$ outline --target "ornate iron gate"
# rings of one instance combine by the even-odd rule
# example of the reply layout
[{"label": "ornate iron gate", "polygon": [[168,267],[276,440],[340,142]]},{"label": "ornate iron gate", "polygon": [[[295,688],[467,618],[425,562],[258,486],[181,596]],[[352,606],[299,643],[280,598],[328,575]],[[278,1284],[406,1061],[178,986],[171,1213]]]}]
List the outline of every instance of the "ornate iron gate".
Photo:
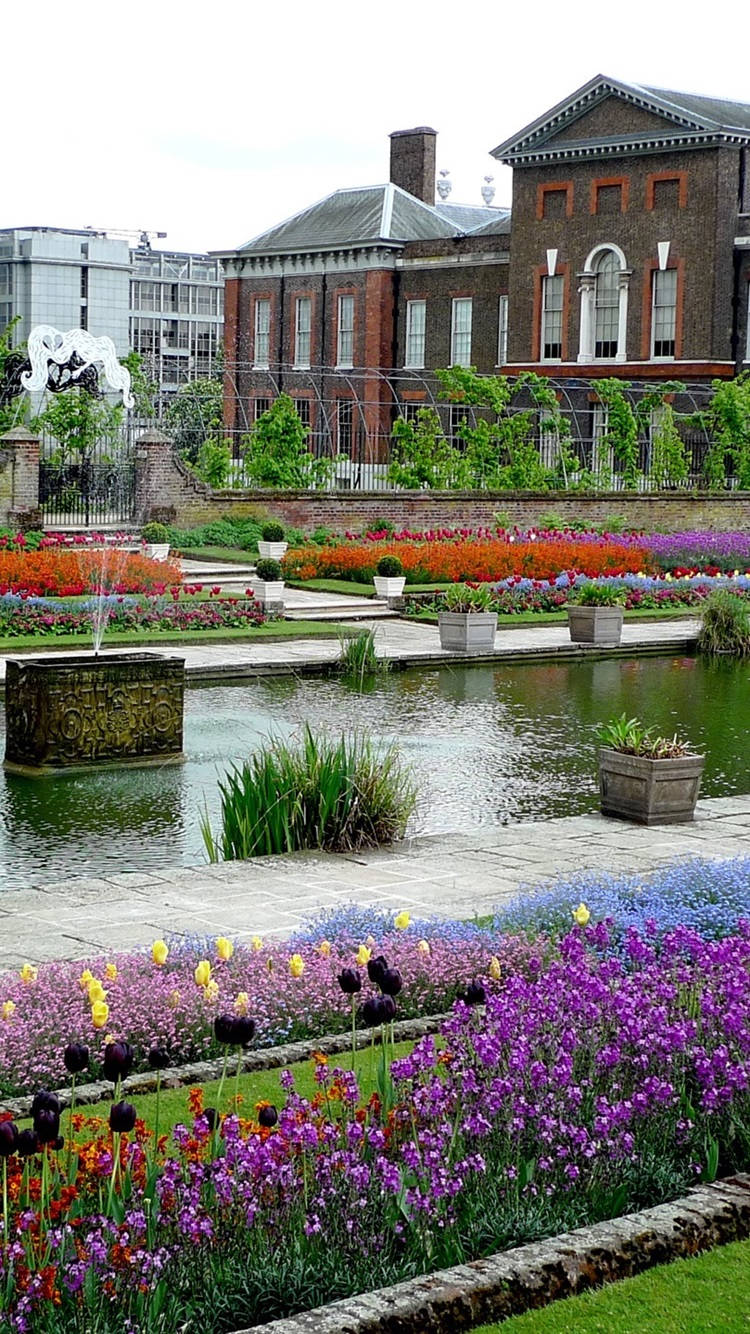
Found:
[{"label": "ornate iron gate", "polygon": [[66,457],[61,453],[57,440],[42,437],[41,445],[39,495],[45,525],[84,526],[100,526],[133,522],[135,499],[135,463],[132,445],[123,441],[100,440],[89,452]]}]

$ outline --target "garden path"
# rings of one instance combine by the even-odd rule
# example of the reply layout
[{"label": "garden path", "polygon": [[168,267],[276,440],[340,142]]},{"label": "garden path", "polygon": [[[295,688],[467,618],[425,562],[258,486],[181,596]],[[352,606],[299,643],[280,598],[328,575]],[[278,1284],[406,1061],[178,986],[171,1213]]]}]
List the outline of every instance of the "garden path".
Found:
[{"label": "garden path", "polygon": [[667,862],[691,856],[718,858],[750,854],[750,794],[700,802],[694,823],[646,828],[592,814],[544,822],[530,822],[448,836],[417,837],[391,848],[346,855],[306,853],[192,868],[165,868],[157,873],[127,873],[87,879],[81,878],[4,893],[0,899],[0,957],[3,969],[15,970],[24,963],[83,956],[146,945],[168,933],[230,936],[247,940],[252,934],[284,936],[314,910],[354,903],[375,905],[396,913],[405,908],[415,915],[467,916],[486,913],[521,889],[548,879],[588,869],[645,873]]}]

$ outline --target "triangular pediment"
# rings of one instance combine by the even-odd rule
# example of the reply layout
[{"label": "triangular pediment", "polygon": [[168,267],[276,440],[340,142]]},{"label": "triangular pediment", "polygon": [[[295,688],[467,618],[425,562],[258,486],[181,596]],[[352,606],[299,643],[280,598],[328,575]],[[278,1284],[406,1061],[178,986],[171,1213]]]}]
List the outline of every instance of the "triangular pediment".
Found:
[{"label": "triangular pediment", "polygon": [[493,150],[493,156],[509,164],[526,162],[580,145],[593,152],[599,144],[610,153],[620,142],[626,150],[634,147],[639,140],[655,140],[666,138],[702,141],[715,136],[748,137],[748,106],[647,88],[598,75],[562,102]]}]

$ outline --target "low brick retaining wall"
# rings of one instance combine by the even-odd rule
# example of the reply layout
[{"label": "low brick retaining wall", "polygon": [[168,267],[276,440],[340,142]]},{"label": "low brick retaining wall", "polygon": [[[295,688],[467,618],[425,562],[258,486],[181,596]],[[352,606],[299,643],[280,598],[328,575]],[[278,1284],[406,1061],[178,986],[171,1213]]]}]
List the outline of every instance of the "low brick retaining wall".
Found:
[{"label": "low brick retaining wall", "polygon": [[496,1321],[609,1282],[631,1276],[656,1265],[750,1236],[750,1175],[742,1174],[721,1182],[694,1188],[676,1201],[516,1248],[484,1259],[439,1271],[290,1317],[234,1332],[238,1334],[374,1334],[456,1334],[483,1323]]}]

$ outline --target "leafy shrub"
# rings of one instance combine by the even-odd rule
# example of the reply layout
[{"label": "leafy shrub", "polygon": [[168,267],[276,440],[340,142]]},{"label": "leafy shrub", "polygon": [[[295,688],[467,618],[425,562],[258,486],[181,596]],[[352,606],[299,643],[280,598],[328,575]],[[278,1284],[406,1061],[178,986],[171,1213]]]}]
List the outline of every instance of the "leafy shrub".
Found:
[{"label": "leafy shrub", "polygon": [[149,522],[144,525],[141,530],[141,535],[144,541],[151,544],[161,544],[169,542],[169,531],[166,525],[158,522]]},{"label": "leafy shrub", "polygon": [[455,584],[446,590],[439,603],[439,610],[456,613],[479,613],[491,610],[493,598],[493,591],[487,586],[474,587],[464,584]]},{"label": "leafy shrub", "polygon": [[392,555],[383,555],[377,563],[376,570],[378,576],[385,578],[397,578],[403,576],[403,564],[399,557]]},{"label": "leafy shrub", "polygon": [[625,712],[619,718],[611,720],[601,731],[600,738],[603,745],[618,752],[651,759],[680,758],[694,753],[689,743],[675,734],[671,739],[654,735],[653,728],[646,728],[638,718],[627,719]]},{"label": "leafy shrub", "polygon": [[746,601],[729,590],[719,589],[712,593],[704,604],[698,642],[698,651],[711,655],[727,653],[742,657],[750,656],[750,615]]},{"label": "leafy shrub", "polygon": [[258,579],[270,582],[277,581],[282,578],[282,568],[278,560],[271,558],[261,558],[256,564],[256,574]]},{"label": "leafy shrub", "polygon": [[228,485],[231,474],[231,445],[226,441],[213,437],[209,437],[199,446],[194,464],[185,459],[196,475],[214,489],[222,489]]},{"label": "leafy shrub", "polygon": [[263,541],[276,543],[284,541],[285,533],[283,526],[277,521],[269,521],[262,526],[261,535]]},{"label": "leafy shrub", "polygon": [[204,819],[202,831],[209,858],[214,861],[296,851],[305,848],[347,851],[391,842],[403,834],[415,803],[415,791],[394,747],[377,747],[363,735],[342,736],[338,741],[315,735],[307,725],[298,744],[275,740],[240,767],[234,766],[220,782],[222,825],[216,837]]},{"label": "leafy shrub", "polygon": [[387,659],[378,658],[375,648],[375,630],[370,630],[350,636],[340,636],[340,652],[336,667],[337,673],[348,681],[361,684],[363,680],[379,672],[387,671],[389,665]]},{"label": "leafy shrub", "polygon": [[571,597],[570,601],[580,606],[609,607],[619,605],[625,602],[626,594],[625,589],[609,583],[589,581],[580,585]]}]

